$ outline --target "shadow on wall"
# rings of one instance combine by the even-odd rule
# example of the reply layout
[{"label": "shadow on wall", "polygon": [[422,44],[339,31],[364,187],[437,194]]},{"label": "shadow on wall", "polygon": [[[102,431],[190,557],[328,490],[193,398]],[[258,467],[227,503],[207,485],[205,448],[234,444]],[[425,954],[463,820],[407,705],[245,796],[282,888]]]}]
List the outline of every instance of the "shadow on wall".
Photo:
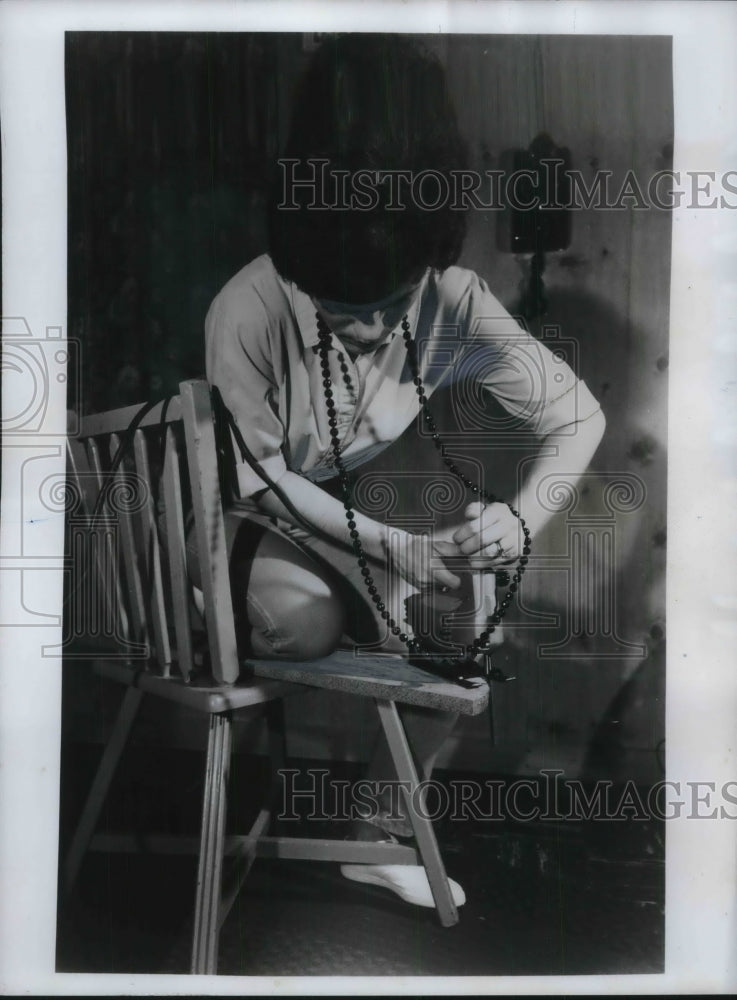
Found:
[{"label": "shadow on wall", "polygon": [[[587,292],[551,289],[547,314],[531,330],[539,337],[542,326],[559,326],[561,341],[573,341],[578,350],[572,365],[599,401],[607,418],[607,432],[587,474],[580,482],[576,506],[554,516],[535,541],[531,567],[523,582],[520,609],[512,609],[505,623],[505,646],[496,659],[517,682],[495,686],[497,745],[491,757],[511,773],[562,763],[576,771],[600,767],[604,777],[620,776],[626,771],[657,781],[655,749],[664,732],[664,647],[665,623],[667,354],[667,330],[642,330],[629,324],[602,298]],[[487,487],[504,498],[514,496],[518,473],[531,452],[527,444],[498,450],[486,460]],[[635,708],[630,680],[636,672],[649,693]]]}]

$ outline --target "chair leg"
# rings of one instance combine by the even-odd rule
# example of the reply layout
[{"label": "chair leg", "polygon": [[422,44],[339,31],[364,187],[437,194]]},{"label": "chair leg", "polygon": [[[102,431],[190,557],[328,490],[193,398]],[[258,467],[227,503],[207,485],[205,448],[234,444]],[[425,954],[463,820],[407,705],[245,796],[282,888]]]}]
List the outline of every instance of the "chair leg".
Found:
[{"label": "chair leg", "polygon": [[232,871],[224,875],[222,900],[220,909],[219,924],[221,928],[226,919],[256,858],[258,840],[268,834],[273,822],[273,817],[280,789],[280,773],[286,765],[286,733],[283,698],[267,702],[264,708],[264,717],[266,724],[269,760],[271,771],[268,790],[262,806],[248,834],[252,840],[247,849],[236,855],[233,860]]},{"label": "chair leg", "polygon": [[137,714],[143,695],[139,689],[130,687],[126,690],[122,703],[89,792],[78,824],[65,860],[63,885],[66,893],[70,893],[76,881],[83,858],[88,848],[98,822],[99,816],[113,777]]},{"label": "chair leg", "polygon": [[399,780],[409,788],[409,794],[405,796],[408,813],[442,926],[447,927],[457,924],[459,919],[431,821],[427,816],[424,807],[424,793],[421,797],[423,808],[421,813],[413,808],[410,800],[419,785],[419,779],[406,734],[395,703],[378,698],[376,702],[381,721]]},{"label": "chair leg", "polygon": [[197,881],[191,970],[193,974],[215,974],[217,970],[217,958],[219,931],[219,919],[226,816],[226,797],[232,738],[232,722],[229,712],[210,716]]},{"label": "chair leg", "polygon": [[269,763],[271,768],[270,787],[268,794],[269,805],[272,811],[279,800],[279,794],[281,790],[281,775],[286,765],[286,727],[284,707],[284,700],[281,698],[268,702],[265,709],[265,715],[267,731]]}]

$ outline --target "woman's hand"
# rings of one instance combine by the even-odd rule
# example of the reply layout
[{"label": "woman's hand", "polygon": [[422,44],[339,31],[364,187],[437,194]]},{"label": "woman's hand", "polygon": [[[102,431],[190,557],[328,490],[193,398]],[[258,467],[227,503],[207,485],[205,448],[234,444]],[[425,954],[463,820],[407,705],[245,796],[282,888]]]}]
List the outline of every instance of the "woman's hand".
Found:
[{"label": "woman's hand", "polygon": [[396,547],[392,547],[393,564],[404,579],[419,589],[446,587],[452,589],[457,589],[461,582],[460,578],[446,567],[442,560],[442,556],[459,558],[460,553],[458,547],[450,542],[437,540],[433,541],[426,535],[406,533]]},{"label": "woman's hand", "polygon": [[505,503],[498,502],[487,506],[480,502],[474,502],[465,509],[466,523],[456,530],[452,537],[458,548],[459,553],[469,558],[471,565],[497,567],[514,562],[521,556],[523,544],[523,533],[519,521]]}]

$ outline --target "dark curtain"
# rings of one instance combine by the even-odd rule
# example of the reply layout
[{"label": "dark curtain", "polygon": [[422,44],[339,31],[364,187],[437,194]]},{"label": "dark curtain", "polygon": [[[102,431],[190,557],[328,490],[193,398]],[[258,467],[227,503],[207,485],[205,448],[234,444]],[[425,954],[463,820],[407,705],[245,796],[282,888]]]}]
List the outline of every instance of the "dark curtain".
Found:
[{"label": "dark curtain", "polygon": [[85,413],[176,392],[178,381],[204,373],[203,324],[208,305],[221,285],[243,265],[265,249],[264,193],[286,123],[292,81],[304,58],[300,35],[74,32],[66,36],[66,82],[69,196],[68,245],[69,331],[82,345],[81,403]]}]

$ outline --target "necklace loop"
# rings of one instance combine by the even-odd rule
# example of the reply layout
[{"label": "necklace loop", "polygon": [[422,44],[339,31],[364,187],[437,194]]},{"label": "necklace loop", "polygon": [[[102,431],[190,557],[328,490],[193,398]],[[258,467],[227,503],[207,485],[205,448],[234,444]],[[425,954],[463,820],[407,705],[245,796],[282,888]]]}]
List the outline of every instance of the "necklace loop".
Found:
[{"label": "necklace loop", "polygon": [[[502,620],[512,601],[528,563],[531,549],[531,534],[519,512],[508,502],[488,492],[468,478],[446,454],[446,447],[439,436],[433,415],[429,408],[423,382],[419,372],[415,343],[406,314],[401,324],[410,370],[423,417],[434,445],[445,465],[473,495],[479,498],[485,506],[495,503],[504,503],[519,521],[524,537],[522,554],[511,579],[505,569],[507,591],[488,620],[487,626],[471,644],[465,645],[465,657],[455,658],[433,659],[434,671],[462,683],[466,677],[478,676],[479,671],[473,657],[488,650],[490,637]],[[339,476],[344,508],[351,541],[365,586],[377,610],[393,635],[406,645],[410,654],[432,656],[417,637],[407,635],[399,626],[388,610],[374,583],[365,553],[362,547],[352,504],[352,476],[343,462],[328,354],[333,334],[317,313],[321,371],[332,450]],[[352,399],[356,397],[348,368],[343,354],[339,351],[338,358],[342,377]],[[503,549],[498,541],[499,555]]]}]

